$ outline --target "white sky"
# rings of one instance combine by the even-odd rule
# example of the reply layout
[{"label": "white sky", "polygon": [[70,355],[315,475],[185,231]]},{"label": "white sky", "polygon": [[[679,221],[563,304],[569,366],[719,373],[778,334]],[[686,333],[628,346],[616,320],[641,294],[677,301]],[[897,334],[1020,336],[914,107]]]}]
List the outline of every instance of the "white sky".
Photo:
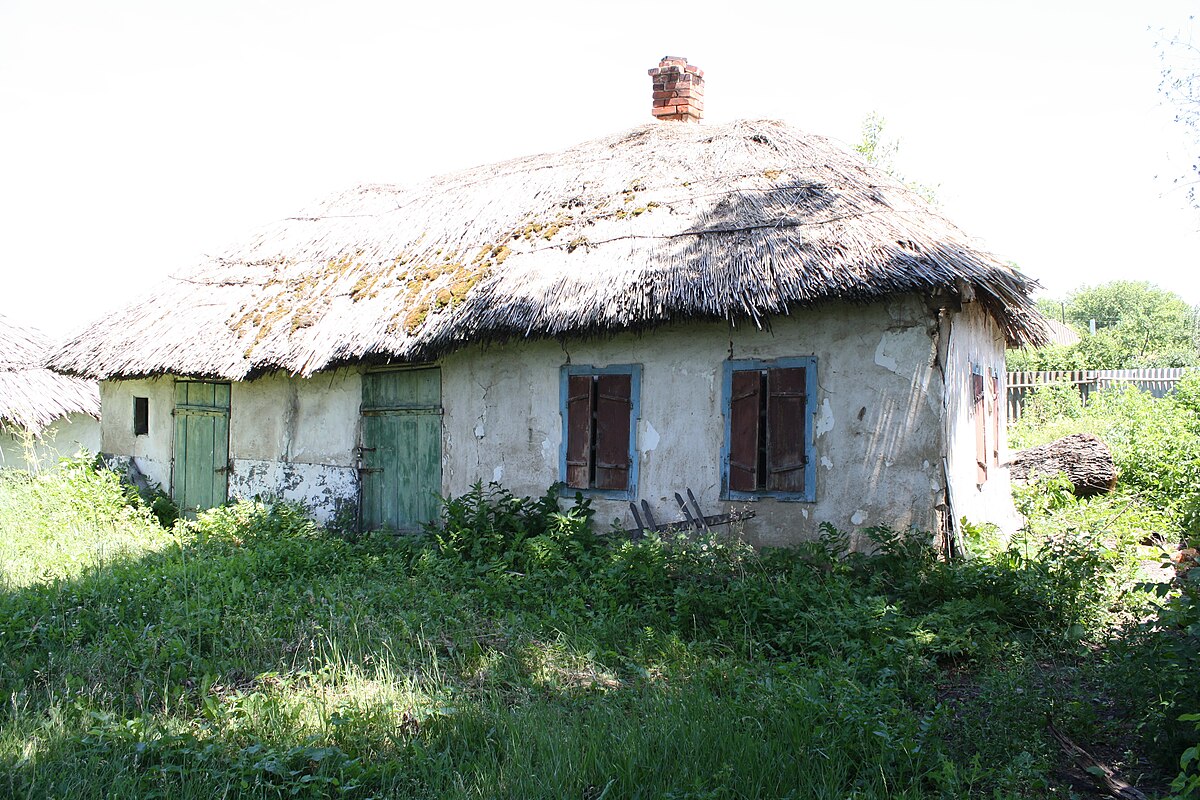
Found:
[{"label": "white sky", "polygon": [[1158,31],[1183,29],[1194,5],[1173,0],[1105,1],[860,0],[856,2],[543,2],[410,4],[397,2],[0,0],[0,313],[59,337],[175,272],[331,192],[364,182],[404,183],[424,176],[568,146],[650,121],[650,68],[665,54],[682,55],[705,70],[708,120],[775,117],[853,145],[868,112],[885,116],[888,136],[902,140],[897,165],[910,178],[936,186],[946,214],[991,250],[1042,281],[1050,297],[1115,278],[1149,280],[1200,304],[1200,216],[1171,185],[1197,157],[1159,95]]}]

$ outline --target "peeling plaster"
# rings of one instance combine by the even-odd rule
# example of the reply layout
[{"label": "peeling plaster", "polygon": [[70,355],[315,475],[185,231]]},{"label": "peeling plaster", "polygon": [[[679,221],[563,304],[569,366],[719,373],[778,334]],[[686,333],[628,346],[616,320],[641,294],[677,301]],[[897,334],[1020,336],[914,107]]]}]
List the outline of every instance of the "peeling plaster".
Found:
[{"label": "peeling plaster", "polygon": [[876,364],[894,373],[898,371],[898,364],[897,359],[885,353],[890,339],[894,334],[885,333],[881,337],[874,354],[874,360]]},{"label": "peeling plaster", "polygon": [[832,461],[828,457],[822,456],[820,460],[821,465],[828,470],[832,469],[834,465]]},{"label": "peeling plaster", "polygon": [[644,424],[644,430],[643,435],[638,439],[641,443],[641,453],[644,455],[655,450],[660,442],[660,437],[658,433],[651,423],[647,421]]},{"label": "peeling plaster", "polygon": [[[897,374],[903,374],[900,368],[900,363],[911,364],[914,347],[917,341],[926,342],[923,336],[920,340],[914,339],[915,333],[912,326],[903,328],[888,330],[883,333],[875,350],[874,359],[875,364]],[[926,344],[920,345],[923,349]]]},{"label": "peeling plaster", "polygon": [[494,467],[492,481],[496,483],[501,483],[503,479],[504,473],[504,468],[502,464]]},{"label": "peeling plaster", "polygon": [[835,421],[830,402],[828,398],[825,398],[820,407],[820,412],[814,424],[814,437],[820,437],[833,429]]},{"label": "peeling plaster", "polygon": [[862,510],[860,509],[855,511],[851,518],[851,523],[857,526],[863,524],[867,518],[867,514]]},{"label": "peeling plaster", "polygon": [[481,439],[484,438],[486,432],[483,423],[479,421],[476,425],[474,429],[474,434],[477,439]]},{"label": "peeling plaster", "polygon": [[241,459],[234,458],[229,477],[229,494],[231,498],[250,498],[254,497],[275,498],[303,504],[318,522],[328,523],[345,504],[355,504],[357,496],[357,471],[352,467]]}]

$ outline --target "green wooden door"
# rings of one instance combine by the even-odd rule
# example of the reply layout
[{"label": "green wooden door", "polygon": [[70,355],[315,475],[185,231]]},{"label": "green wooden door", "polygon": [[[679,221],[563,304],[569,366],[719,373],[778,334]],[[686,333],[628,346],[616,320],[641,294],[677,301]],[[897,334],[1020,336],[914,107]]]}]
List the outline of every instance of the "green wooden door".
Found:
[{"label": "green wooden door", "polygon": [[387,529],[412,532],[438,515],[441,486],[441,378],[439,368],[366,373],[363,380],[361,468],[362,494],[362,523],[365,530]]},{"label": "green wooden door", "polygon": [[227,500],[229,455],[228,436],[230,405],[230,384],[180,380],[175,387],[173,496],[181,511],[192,513],[222,504]]}]

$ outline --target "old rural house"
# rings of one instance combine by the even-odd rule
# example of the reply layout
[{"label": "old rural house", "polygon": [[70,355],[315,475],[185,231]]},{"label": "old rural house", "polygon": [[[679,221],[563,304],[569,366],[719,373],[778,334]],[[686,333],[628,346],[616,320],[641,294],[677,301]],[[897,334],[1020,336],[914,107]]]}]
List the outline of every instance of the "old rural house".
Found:
[{"label": "old rural house", "polygon": [[304,502],[320,520],[355,507],[365,527],[412,528],[437,513],[437,496],[463,493],[474,481],[498,481],[518,493],[541,493],[555,480],[594,496],[600,520],[627,519],[630,500],[647,501],[660,520],[678,518],[674,492],[692,487],[706,511],[750,504],[757,513],[741,533],[757,544],[784,544],[812,534],[823,520],[844,528],[883,524],[944,530],[960,517],[981,520],[1012,515],[1003,457],[1004,404],[999,401],[1006,343],[1038,343],[1044,335],[1026,277],[988,255],[914,193],[833,142],[771,120],[702,125],[703,74],[683,59],[667,58],[651,71],[655,122],[571,148],[429,179],[415,186],[360,186],[270,227],[88,328],[55,356],[57,367],[103,380],[103,451],[132,459],[187,507],[203,508],[236,496],[267,494]]},{"label": "old rural house", "polygon": [[82,450],[97,453],[100,446],[100,400],[97,384],[93,381],[57,374],[43,366],[51,348],[51,342],[38,332],[18,326],[0,315],[0,468],[39,469],[52,465],[62,456],[74,455]]}]

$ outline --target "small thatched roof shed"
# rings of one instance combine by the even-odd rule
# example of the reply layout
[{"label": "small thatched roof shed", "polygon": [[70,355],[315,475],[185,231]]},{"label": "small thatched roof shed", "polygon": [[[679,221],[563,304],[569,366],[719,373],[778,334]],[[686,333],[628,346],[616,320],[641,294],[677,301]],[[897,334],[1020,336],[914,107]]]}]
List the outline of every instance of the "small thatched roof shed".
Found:
[{"label": "small thatched roof shed", "polygon": [[977,298],[1013,345],[1040,343],[1045,336],[1027,278],[985,252],[915,193],[838,144],[776,121],[741,121],[720,125],[652,123],[552,154],[527,157],[434,178],[410,187],[361,185],[267,228],[189,272],[177,273],[142,300],[100,320],[67,344],[51,361],[56,368],[99,378],[151,376],[165,373],[238,380],[279,369],[303,376],[349,362],[423,361],[474,342],[639,330],[682,319],[721,319],[765,327],[771,316],[832,299],[866,302],[901,293]]},{"label": "small thatched roof shed", "polygon": [[100,402],[97,385],[93,381],[57,374],[44,366],[51,347],[50,341],[38,332],[15,325],[0,314],[0,426],[8,425],[28,430],[36,434],[55,420],[74,414],[84,414],[99,420]]},{"label": "small thatched roof shed", "polygon": [[1064,323],[1049,317],[1045,318],[1045,324],[1047,331],[1047,344],[1066,346],[1070,346],[1079,343],[1081,339],[1080,335],[1072,328]]}]

